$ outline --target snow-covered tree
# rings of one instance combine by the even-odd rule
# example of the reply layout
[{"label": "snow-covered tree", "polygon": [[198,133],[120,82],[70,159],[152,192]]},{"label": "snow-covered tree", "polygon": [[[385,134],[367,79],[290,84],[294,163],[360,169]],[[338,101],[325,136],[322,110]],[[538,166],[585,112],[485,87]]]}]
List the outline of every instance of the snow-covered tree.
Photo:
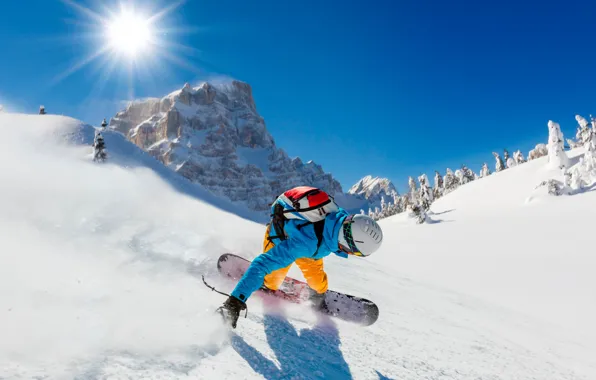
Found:
[{"label": "snow-covered tree", "polygon": [[106,160],[107,156],[106,152],[105,151],[105,142],[101,132],[96,132],[93,145],[94,151],[93,160],[96,161],[100,161],[102,162]]},{"label": "snow-covered tree", "polygon": [[448,169],[447,167],[446,173],[443,179],[444,185],[444,194],[446,194],[454,190],[459,186],[459,181],[449,167]]},{"label": "snow-covered tree", "polygon": [[420,184],[419,196],[420,204],[425,210],[429,209],[431,204],[434,200],[433,193],[430,187],[428,178],[426,174],[423,174],[417,178]]},{"label": "snow-covered tree", "polygon": [[409,217],[415,219],[417,224],[422,224],[426,222],[428,217],[426,211],[423,206],[416,204],[414,204],[409,207],[408,208],[407,212],[408,210]]},{"label": "snow-covered tree", "polygon": [[443,195],[444,189],[443,177],[442,176],[438,171],[435,171],[433,192],[434,198],[434,199],[438,199],[439,198]]},{"label": "snow-covered tree", "polygon": [[507,149],[504,149],[504,154],[503,159],[506,163],[507,161],[510,157],[509,153]]},{"label": "snow-covered tree", "polygon": [[548,155],[548,150],[546,145],[544,144],[537,144],[534,149],[529,152],[528,157],[528,161],[529,161]]},{"label": "snow-covered tree", "polygon": [[564,150],[564,139],[563,134],[558,123],[549,120],[548,124],[549,132],[548,147],[547,145],[549,159],[548,160],[550,168],[554,168],[569,167],[569,160]]},{"label": "snow-covered tree", "polygon": [[569,187],[571,195],[572,193],[581,191],[582,189],[596,184],[596,135],[591,129],[589,135],[586,139],[585,147],[587,152],[580,158],[578,163],[574,165],[568,170],[564,169],[566,176],[566,180],[565,185]]},{"label": "snow-covered tree", "polygon": [[495,167],[495,171],[498,172],[499,172],[505,169],[506,168],[504,163],[498,153],[494,152],[493,151],[493,155],[495,158],[496,162]]},{"label": "snow-covered tree", "polygon": [[410,176],[408,180],[409,190],[409,195],[411,199],[412,203],[416,203],[418,199],[418,192],[416,183],[413,177]]},{"label": "snow-covered tree", "polygon": [[42,104],[39,108],[39,114],[41,115],[45,115],[46,113],[45,108]]},{"label": "snow-covered tree", "polygon": [[381,196],[381,203],[380,201],[381,206],[380,213],[382,218],[389,216],[388,213],[388,206],[386,202],[385,201],[384,196]]},{"label": "snow-covered tree", "polygon": [[459,185],[460,185],[464,184],[463,179],[464,181],[463,174],[463,173],[461,169],[457,169],[454,173],[455,177],[457,180]]},{"label": "snow-covered tree", "polygon": [[101,126],[104,130],[106,128],[108,124],[105,118],[104,118],[101,124]]},{"label": "snow-covered tree", "polygon": [[522,152],[520,151],[522,150],[518,150],[514,153],[514,157],[515,161],[517,164],[521,164],[526,162]]},{"label": "snow-covered tree", "polygon": [[488,163],[484,163],[481,170],[480,174],[480,178],[483,178],[489,176],[491,173],[487,164]]},{"label": "snow-covered tree", "polygon": [[507,168],[511,168],[517,165],[516,161],[513,159],[515,158],[509,157],[506,162]]},{"label": "snow-covered tree", "polygon": [[435,171],[434,182],[434,187],[436,188],[440,188],[442,189],[444,187],[443,178],[441,174],[437,171]]},{"label": "snow-covered tree", "polygon": [[462,172],[462,176],[461,183],[464,184],[474,181],[477,177],[475,173],[465,165],[462,165],[461,172]]},{"label": "snow-covered tree", "polygon": [[564,183],[558,180],[552,179],[541,182],[538,186],[537,184],[536,189],[540,188],[541,187],[547,187],[548,191],[548,194],[555,196],[559,196],[564,194],[564,191],[565,187]]},{"label": "snow-covered tree", "polygon": [[587,143],[590,137],[590,124],[585,118],[580,115],[576,115],[575,118],[578,123],[578,126],[576,135],[576,139],[575,146],[582,146]]}]

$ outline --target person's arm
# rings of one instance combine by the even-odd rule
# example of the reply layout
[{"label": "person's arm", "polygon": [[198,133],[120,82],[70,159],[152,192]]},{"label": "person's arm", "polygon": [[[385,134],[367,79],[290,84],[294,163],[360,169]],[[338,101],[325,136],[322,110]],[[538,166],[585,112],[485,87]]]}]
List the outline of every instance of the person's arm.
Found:
[{"label": "person's arm", "polygon": [[259,289],[263,284],[266,275],[276,270],[289,266],[298,258],[308,256],[309,248],[307,242],[299,239],[289,239],[283,241],[265,253],[263,253],[253,260],[251,264],[230,295],[242,301],[246,302],[253,292]]}]

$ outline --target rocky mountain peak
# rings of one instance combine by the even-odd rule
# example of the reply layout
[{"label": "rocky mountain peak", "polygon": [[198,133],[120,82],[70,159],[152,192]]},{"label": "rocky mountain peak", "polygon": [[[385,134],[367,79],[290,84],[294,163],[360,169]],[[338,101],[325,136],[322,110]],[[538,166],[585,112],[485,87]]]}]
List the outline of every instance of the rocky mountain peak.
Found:
[{"label": "rocky mountain peak", "polygon": [[372,204],[380,204],[381,197],[385,197],[385,201],[393,200],[393,196],[398,194],[397,190],[391,181],[387,178],[373,177],[369,175],[364,177],[351,187],[347,194],[362,196]]},{"label": "rocky mountain peak", "polygon": [[125,110],[118,113],[112,119],[109,127],[126,135],[128,139],[191,181],[199,183],[218,195],[224,196],[236,202],[244,202],[253,210],[266,211],[277,195],[291,187],[301,185],[309,185],[321,188],[333,196],[344,193],[340,184],[331,174],[325,173],[321,166],[311,161],[305,163],[299,158],[289,158],[286,152],[276,146],[273,138],[266,128],[264,120],[257,112],[250,84],[234,80],[223,84],[203,83],[196,87],[186,83],[182,88],[160,99],[154,98],[131,103]]}]

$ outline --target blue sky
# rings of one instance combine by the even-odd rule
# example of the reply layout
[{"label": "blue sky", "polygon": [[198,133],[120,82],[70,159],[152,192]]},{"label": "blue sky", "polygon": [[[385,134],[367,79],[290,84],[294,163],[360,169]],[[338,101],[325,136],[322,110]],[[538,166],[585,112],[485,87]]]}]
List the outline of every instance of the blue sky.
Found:
[{"label": "blue sky", "polygon": [[[338,1],[187,1],[158,21],[164,40],[186,47],[168,48],[169,53],[184,64],[174,64],[169,60],[156,60],[131,80],[126,60],[97,59],[68,76],[62,75],[78,61],[101,47],[101,39],[94,38],[90,19],[61,1],[53,0],[6,1],[0,14],[0,101],[6,108],[35,113],[41,103],[51,112],[74,116],[93,124],[116,113],[130,97],[162,96],[188,82],[195,84],[204,79],[226,75],[252,84],[257,106],[278,145],[294,156],[315,160],[339,179],[345,189],[365,174],[389,177],[403,190],[408,176],[467,164],[478,172],[483,160],[494,166],[491,150],[527,150],[546,139],[548,119],[560,122],[566,135],[575,131],[574,115],[596,113],[595,84],[595,2],[557,1],[544,2],[455,0],[342,2]],[[118,8],[117,2],[77,2],[101,14]],[[152,10],[164,8],[173,2],[152,2]]]}]

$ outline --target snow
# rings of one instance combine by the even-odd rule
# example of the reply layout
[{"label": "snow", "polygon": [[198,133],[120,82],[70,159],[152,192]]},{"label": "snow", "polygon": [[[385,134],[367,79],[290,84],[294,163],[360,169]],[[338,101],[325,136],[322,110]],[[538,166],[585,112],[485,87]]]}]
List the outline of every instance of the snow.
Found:
[{"label": "snow", "polygon": [[[546,197],[528,204],[527,199],[539,182],[562,174],[547,169],[547,156],[463,185],[432,204],[434,224],[413,225],[401,214],[380,221],[386,239],[382,248],[369,259],[329,257],[326,262],[331,288],[375,300],[381,311],[378,323],[366,328],[319,316],[303,307],[250,298],[248,317],[228,336],[212,312],[225,299],[201,285],[201,274],[221,290],[229,291],[234,285],[216,276],[215,262],[220,253],[233,252],[252,258],[260,251],[263,226],[250,220],[250,213],[216,197],[200,187],[185,180],[113,131],[104,132],[109,160],[102,164],[91,162],[94,128],[73,119],[55,116],[1,114],[0,119],[0,228],[3,244],[0,256],[0,379],[100,379],[278,379],[587,379],[596,378],[595,316],[596,304],[593,249],[589,238],[594,225],[588,211],[596,209],[596,192],[588,191],[574,196]],[[583,150],[570,152],[570,161],[577,162]],[[289,274],[301,278],[295,267]]]}]

